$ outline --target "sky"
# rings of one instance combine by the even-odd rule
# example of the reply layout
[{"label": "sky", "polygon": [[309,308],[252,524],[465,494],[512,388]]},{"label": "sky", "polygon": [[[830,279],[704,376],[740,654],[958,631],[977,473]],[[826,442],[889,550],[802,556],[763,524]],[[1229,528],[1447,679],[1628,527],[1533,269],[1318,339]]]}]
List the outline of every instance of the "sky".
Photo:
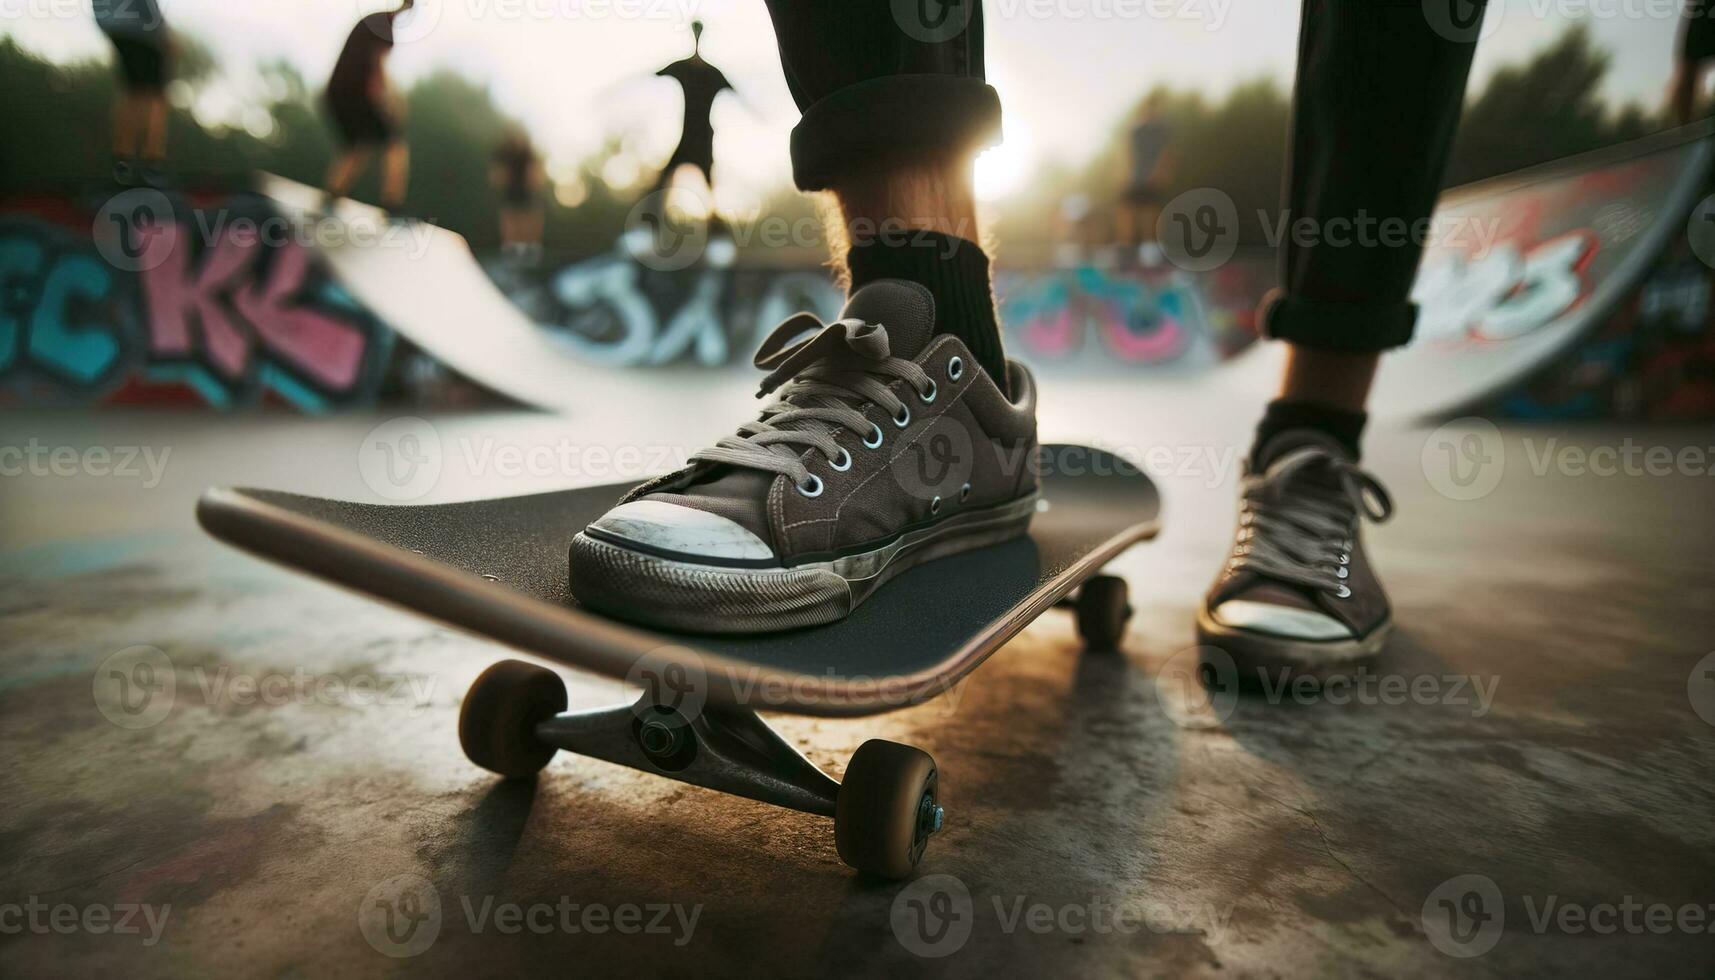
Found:
[{"label": "sky", "polygon": [[[705,20],[704,55],[732,80],[739,97],[723,96],[715,111],[721,207],[741,210],[789,179],[788,135],[799,114],[786,88],[764,0],[420,0],[414,26],[402,27],[391,67],[401,84],[446,66],[487,84],[501,109],[525,121],[559,173],[613,135],[624,136],[641,171],[664,160],[676,140],[682,111],[675,84],[652,72],[691,51],[690,19]],[[1044,160],[1078,161],[1096,148],[1142,92],[1157,84],[1202,88],[1216,97],[1236,84],[1265,75],[1289,83],[1295,55],[1299,5],[1281,0],[984,0],[989,80],[1001,91],[1007,139],[979,162],[979,192],[991,199],[1018,188]],[[207,118],[235,119],[266,96],[250,67],[267,60],[285,59],[316,85],[327,73],[357,17],[386,5],[386,0],[158,0],[168,22],[211,46],[221,63],[221,80],[196,108]],[[1679,0],[1492,0],[1471,81],[1477,87],[1498,65],[1518,60],[1581,20],[1613,57],[1606,93],[1613,100],[1658,103],[1668,81]],[[0,34],[57,60],[106,55],[107,47],[89,16],[89,0],[0,0]]]}]

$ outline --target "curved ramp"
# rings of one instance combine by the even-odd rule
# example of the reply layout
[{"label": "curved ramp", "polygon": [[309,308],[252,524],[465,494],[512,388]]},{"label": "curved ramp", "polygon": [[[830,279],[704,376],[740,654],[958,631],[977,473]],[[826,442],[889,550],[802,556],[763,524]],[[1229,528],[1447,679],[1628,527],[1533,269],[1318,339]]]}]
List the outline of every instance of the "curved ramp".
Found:
[{"label": "curved ramp", "polygon": [[[1715,145],[1710,126],[1701,124],[1450,190],[1436,211],[1437,241],[1428,249],[1413,294],[1422,311],[1414,343],[1383,358],[1370,408],[1377,416],[1436,417],[1459,412],[1515,388],[1589,337],[1639,288],[1653,264],[1677,238],[1714,229],[1687,228],[1693,211],[1707,192]],[[1282,344],[1258,343],[1219,372],[1216,384],[1268,392],[1277,381],[1286,354]]]}]

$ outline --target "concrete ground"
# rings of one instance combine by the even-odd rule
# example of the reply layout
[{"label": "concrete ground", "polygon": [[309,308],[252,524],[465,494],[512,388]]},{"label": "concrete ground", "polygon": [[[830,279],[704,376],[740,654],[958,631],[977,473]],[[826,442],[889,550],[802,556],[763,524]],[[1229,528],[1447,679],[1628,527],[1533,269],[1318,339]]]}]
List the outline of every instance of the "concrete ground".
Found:
[{"label": "concrete ground", "polygon": [[[1369,462],[1397,496],[1399,515],[1369,536],[1402,626],[1376,673],[1348,690],[1209,698],[1179,682],[1195,654],[1191,612],[1227,544],[1247,404],[1162,385],[1140,394],[1070,386],[1045,409],[1044,430],[1142,453],[1167,493],[1167,533],[1119,561],[1138,608],[1122,656],[1081,655],[1067,616],[1051,612],[944,699],[886,716],[846,721],[770,717],[812,760],[836,772],[867,737],[919,744],[939,760],[948,819],[913,883],[861,881],[838,862],[830,823],[582,758],[559,757],[535,785],[504,785],[464,760],[455,735],[459,700],[474,675],[508,651],[227,550],[194,527],[192,503],[208,484],[245,483],[372,500],[357,453],[383,415],[320,420],[165,413],[7,414],[0,422],[0,484],[0,975],[363,976],[396,972],[714,975],[1495,975],[1711,976],[1715,964],[1715,564],[1710,466],[1708,429],[1377,429]],[[648,411],[580,421],[510,414],[433,419],[443,470],[425,501],[632,478],[723,430],[743,410],[736,385],[664,385]],[[621,700],[619,683],[567,673],[575,705]]]}]

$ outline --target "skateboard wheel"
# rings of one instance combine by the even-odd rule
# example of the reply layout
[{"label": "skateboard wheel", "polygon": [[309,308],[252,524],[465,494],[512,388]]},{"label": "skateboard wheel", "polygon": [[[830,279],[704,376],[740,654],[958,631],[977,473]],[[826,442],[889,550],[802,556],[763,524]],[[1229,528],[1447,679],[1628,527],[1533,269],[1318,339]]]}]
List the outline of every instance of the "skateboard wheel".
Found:
[{"label": "skateboard wheel", "polygon": [[459,726],[460,742],[468,758],[480,767],[510,778],[528,778],[539,772],[553,757],[558,749],[536,738],[535,725],[564,711],[568,703],[565,685],[557,674],[540,666],[516,660],[503,660],[489,667],[473,683],[462,703]]},{"label": "skateboard wheel", "polygon": [[1077,629],[1087,648],[1093,651],[1113,651],[1118,649],[1132,612],[1128,599],[1128,584],[1123,578],[1107,575],[1098,575],[1087,581],[1079,590],[1076,606]]},{"label": "skateboard wheel", "polygon": [[938,798],[938,770],[932,757],[918,748],[886,740],[874,739],[864,742],[850,760],[838,793],[835,822],[836,849],[844,863],[861,872],[888,878],[904,878],[918,865],[930,836],[940,827],[942,813]]}]

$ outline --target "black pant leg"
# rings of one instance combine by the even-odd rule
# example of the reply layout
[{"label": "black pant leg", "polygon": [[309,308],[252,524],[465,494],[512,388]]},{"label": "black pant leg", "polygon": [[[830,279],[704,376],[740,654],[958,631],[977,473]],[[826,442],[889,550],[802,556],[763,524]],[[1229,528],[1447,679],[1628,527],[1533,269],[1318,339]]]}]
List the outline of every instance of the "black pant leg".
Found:
[{"label": "black pant leg", "polygon": [[1419,0],[1304,0],[1292,121],[1285,206],[1293,223],[1308,218],[1312,236],[1295,242],[1290,223],[1282,246],[1281,287],[1265,305],[1263,321],[1266,334],[1316,348],[1372,353],[1409,342],[1418,312],[1408,297],[1457,126],[1485,0],[1436,0],[1448,6],[1444,12]]},{"label": "black pant leg", "polygon": [[872,174],[903,161],[970,151],[996,142],[1000,131],[999,95],[984,81],[982,0],[768,0],[788,85],[803,115],[790,138],[795,182],[803,191],[823,190],[851,177]]}]

